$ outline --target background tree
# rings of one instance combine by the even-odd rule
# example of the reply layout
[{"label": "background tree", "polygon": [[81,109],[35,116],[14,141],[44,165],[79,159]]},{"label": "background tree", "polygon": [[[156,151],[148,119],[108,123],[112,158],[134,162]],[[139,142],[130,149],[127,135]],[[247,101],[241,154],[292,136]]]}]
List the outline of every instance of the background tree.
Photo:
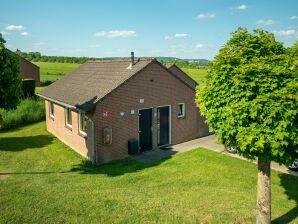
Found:
[{"label": "background tree", "polygon": [[281,42],[276,41],[273,34],[260,30],[255,30],[251,34],[244,28],[238,28],[232,35],[230,39],[215,58],[211,65],[206,86],[197,91],[197,99],[200,104],[200,109],[205,116],[211,130],[215,132],[219,139],[231,147],[235,147],[239,154],[249,159],[258,158],[257,216],[257,223],[270,223],[271,217],[270,174],[270,161],[288,164],[298,157],[298,135],[297,103],[298,83],[297,42],[291,49],[286,49]]},{"label": "background tree", "polygon": [[19,60],[18,56],[13,53],[5,48],[5,41],[2,36],[0,32],[0,108],[9,109],[13,109],[19,104],[21,95],[21,81],[19,64]]}]

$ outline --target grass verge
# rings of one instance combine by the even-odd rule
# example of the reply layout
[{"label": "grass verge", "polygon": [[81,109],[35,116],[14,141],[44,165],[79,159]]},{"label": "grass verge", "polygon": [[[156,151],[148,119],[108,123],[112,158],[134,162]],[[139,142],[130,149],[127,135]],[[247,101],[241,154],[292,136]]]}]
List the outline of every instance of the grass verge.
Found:
[{"label": "grass verge", "polygon": [[[142,164],[132,160],[120,161],[92,168],[78,155],[45,130],[45,121],[36,124],[0,134],[0,223],[149,223],[255,223],[255,214],[257,170],[256,165],[250,162],[233,158],[204,149],[197,149],[149,164]],[[297,190],[298,178],[272,171],[272,216],[275,223],[298,223],[298,194]]]}]

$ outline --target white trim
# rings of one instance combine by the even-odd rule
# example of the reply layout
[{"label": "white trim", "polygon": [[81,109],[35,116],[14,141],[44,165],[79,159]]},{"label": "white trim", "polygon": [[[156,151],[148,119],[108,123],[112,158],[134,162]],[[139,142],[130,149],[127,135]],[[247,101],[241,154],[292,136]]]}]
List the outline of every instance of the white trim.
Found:
[{"label": "white trim", "polygon": [[[178,103],[177,107],[178,105],[178,109],[177,116],[179,118],[181,118],[185,117],[185,103]],[[179,106],[182,105],[183,105],[182,112],[183,112],[182,115],[178,115],[179,111]]]},{"label": "white trim", "polygon": [[[160,146],[158,145],[158,141],[157,140],[157,145],[158,147],[164,147],[172,144],[172,110],[171,105],[164,105],[156,107],[158,111],[158,108],[167,107],[169,107],[169,143],[164,145],[160,145]],[[157,139],[159,138],[158,121],[157,119]],[[158,120],[158,115],[157,118]]]},{"label": "white trim", "polygon": [[154,111],[154,107],[147,107],[149,108],[144,108],[138,109],[138,147],[140,151],[140,121],[139,123],[140,115],[140,111],[142,110],[151,109],[152,113],[152,119],[151,126],[152,124],[151,129],[152,129],[151,132],[151,144],[153,149],[153,123]]}]

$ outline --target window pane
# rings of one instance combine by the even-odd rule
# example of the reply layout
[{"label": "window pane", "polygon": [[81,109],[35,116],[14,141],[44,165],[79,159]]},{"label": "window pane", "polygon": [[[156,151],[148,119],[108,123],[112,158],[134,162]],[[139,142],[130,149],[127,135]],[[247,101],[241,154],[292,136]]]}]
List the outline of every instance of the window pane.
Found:
[{"label": "window pane", "polygon": [[67,117],[66,121],[67,119],[67,124],[72,125],[72,117],[71,110],[67,108],[66,113],[66,119]]},{"label": "window pane", "polygon": [[50,115],[54,116],[54,106],[52,102],[50,102]]},{"label": "window pane", "polygon": [[87,131],[87,119],[84,113],[80,113],[80,131],[82,131],[86,133]]},{"label": "window pane", "polygon": [[180,117],[184,116],[184,104],[178,104],[178,116],[182,116]]}]

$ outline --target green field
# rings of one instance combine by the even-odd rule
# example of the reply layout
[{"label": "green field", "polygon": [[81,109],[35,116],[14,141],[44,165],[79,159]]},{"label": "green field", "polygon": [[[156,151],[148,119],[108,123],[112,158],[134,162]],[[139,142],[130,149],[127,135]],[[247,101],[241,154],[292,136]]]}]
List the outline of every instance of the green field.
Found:
[{"label": "green field", "polygon": [[[197,149],[173,156],[173,157],[145,165],[132,160],[120,161],[92,168],[85,163],[81,157],[50,134],[45,129],[45,121],[9,132],[0,133],[0,223],[200,223],[255,223],[255,213],[257,170],[256,165],[250,162],[233,158],[204,149]],[[274,223],[298,223],[298,190],[298,178],[272,171],[272,212]]]},{"label": "green field", "polygon": [[35,64],[39,66],[40,68],[41,81],[43,82],[48,80],[53,81],[54,81],[69,73],[78,67],[81,64],[71,63],[63,63],[45,62],[32,62]]},{"label": "green field", "polygon": [[[63,63],[43,62],[33,62],[40,67],[41,77],[41,81],[48,81],[46,80],[54,81],[69,73],[78,67],[81,64],[71,63]],[[202,83],[205,81],[207,74],[207,69],[200,69],[182,68],[182,70],[192,77],[195,80],[200,83]]]},{"label": "green field", "polygon": [[204,84],[206,80],[207,76],[207,69],[202,68],[198,69],[186,68],[182,68],[183,71],[196,81],[200,84]]}]

